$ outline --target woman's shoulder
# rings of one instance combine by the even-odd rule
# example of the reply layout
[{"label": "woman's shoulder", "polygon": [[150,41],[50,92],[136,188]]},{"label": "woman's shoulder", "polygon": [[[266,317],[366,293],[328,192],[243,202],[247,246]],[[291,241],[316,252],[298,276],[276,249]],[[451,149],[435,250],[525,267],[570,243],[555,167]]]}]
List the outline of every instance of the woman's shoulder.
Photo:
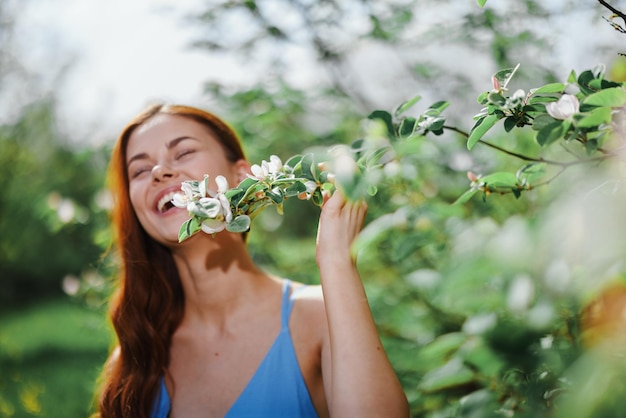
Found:
[{"label": "woman's shoulder", "polygon": [[294,301],[294,303],[305,305],[310,308],[324,308],[324,299],[321,285],[314,285],[291,281],[292,285],[291,297]]},{"label": "woman's shoulder", "polygon": [[316,327],[325,332],[327,327],[326,314],[323,293],[320,285],[309,285],[297,282],[293,282],[292,299],[293,299],[292,324],[297,326],[300,325],[310,327]]}]

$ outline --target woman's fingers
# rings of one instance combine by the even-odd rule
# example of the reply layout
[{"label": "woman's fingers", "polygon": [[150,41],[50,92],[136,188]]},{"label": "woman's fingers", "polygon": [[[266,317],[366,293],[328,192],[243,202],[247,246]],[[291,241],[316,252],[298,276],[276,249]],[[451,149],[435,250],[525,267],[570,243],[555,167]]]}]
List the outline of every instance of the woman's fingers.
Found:
[{"label": "woman's fingers", "polygon": [[337,260],[338,257],[347,260],[351,260],[351,246],[361,230],[363,225],[367,210],[367,204],[363,201],[354,202],[348,201],[341,192],[337,191],[331,196],[327,197],[322,209],[318,231],[317,242],[317,258],[319,263],[325,260]]}]

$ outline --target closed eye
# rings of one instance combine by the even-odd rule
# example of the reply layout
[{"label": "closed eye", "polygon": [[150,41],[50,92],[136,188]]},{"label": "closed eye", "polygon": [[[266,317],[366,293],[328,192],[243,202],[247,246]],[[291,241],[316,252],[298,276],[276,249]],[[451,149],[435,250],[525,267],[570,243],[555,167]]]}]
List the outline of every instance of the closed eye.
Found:
[{"label": "closed eye", "polygon": [[143,166],[141,167],[140,167],[131,172],[131,178],[134,179],[145,173],[151,171],[151,168],[147,166]]},{"label": "closed eye", "polygon": [[177,160],[183,157],[193,153],[196,151],[192,149],[185,149],[175,154],[175,159],[177,159]]}]

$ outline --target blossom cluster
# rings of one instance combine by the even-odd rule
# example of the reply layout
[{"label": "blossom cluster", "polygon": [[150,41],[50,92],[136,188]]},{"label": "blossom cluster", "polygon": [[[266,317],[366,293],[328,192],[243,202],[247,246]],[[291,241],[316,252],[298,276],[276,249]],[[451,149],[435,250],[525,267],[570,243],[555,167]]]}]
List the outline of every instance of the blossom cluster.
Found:
[{"label": "blossom cluster", "polygon": [[215,180],[218,187],[217,193],[209,188],[209,176],[205,175],[203,180],[197,181],[184,181],[181,186],[182,193],[177,193],[173,198],[172,202],[174,206],[181,208],[186,208],[191,216],[202,219],[200,226],[202,231],[211,234],[219,232],[225,229],[227,225],[231,223],[233,219],[233,211],[229,201],[225,194],[228,189],[228,182],[224,176],[218,175]]},{"label": "blossom cluster", "polygon": [[200,231],[210,234],[214,234],[224,230],[232,232],[248,232],[252,219],[265,207],[275,204],[281,214],[283,201],[287,198],[297,196],[301,199],[312,199],[318,206],[322,203],[321,190],[330,175],[322,170],[313,161],[310,155],[292,157],[285,165],[278,156],[272,155],[268,161],[263,160],[261,164],[251,165],[251,174],[235,188],[230,188],[227,179],[220,175],[216,176],[217,191],[210,189],[208,174],[201,180],[191,180],[183,182],[181,186],[181,193],[177,193],[172,200],[174,206],[187,209],[191,217],[180,227],[179,238],[181,242]]}]

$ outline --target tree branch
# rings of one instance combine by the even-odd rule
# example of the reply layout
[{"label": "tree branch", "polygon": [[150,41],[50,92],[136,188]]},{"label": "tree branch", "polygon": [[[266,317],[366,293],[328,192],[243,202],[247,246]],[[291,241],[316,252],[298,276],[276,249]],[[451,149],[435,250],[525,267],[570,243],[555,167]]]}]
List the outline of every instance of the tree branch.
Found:
[{"label": "tree branch", "polygon": [[625,24],[626,24],[626,14],[618,10],[612,6],[604,0],[598,0],[600,4],[607,8],[609,10],[616,15],[623,19]]},{"label": "tree branch", "polygon": [[[587,159],[580,159],[567,162],[563,162],[545,159],[541,157],[532,157],[509,150],[484,140],[481,139],[477,142],[508,155],[525,161],[549,164],[550,165],[559,166],[564,168],[575,165],[602,161],[615,156],[607,152],[605,155]],[[449,126],[445,126],[442,128],[456,132],[467,138],[469,137],[469,134],[455,127]]]}]

